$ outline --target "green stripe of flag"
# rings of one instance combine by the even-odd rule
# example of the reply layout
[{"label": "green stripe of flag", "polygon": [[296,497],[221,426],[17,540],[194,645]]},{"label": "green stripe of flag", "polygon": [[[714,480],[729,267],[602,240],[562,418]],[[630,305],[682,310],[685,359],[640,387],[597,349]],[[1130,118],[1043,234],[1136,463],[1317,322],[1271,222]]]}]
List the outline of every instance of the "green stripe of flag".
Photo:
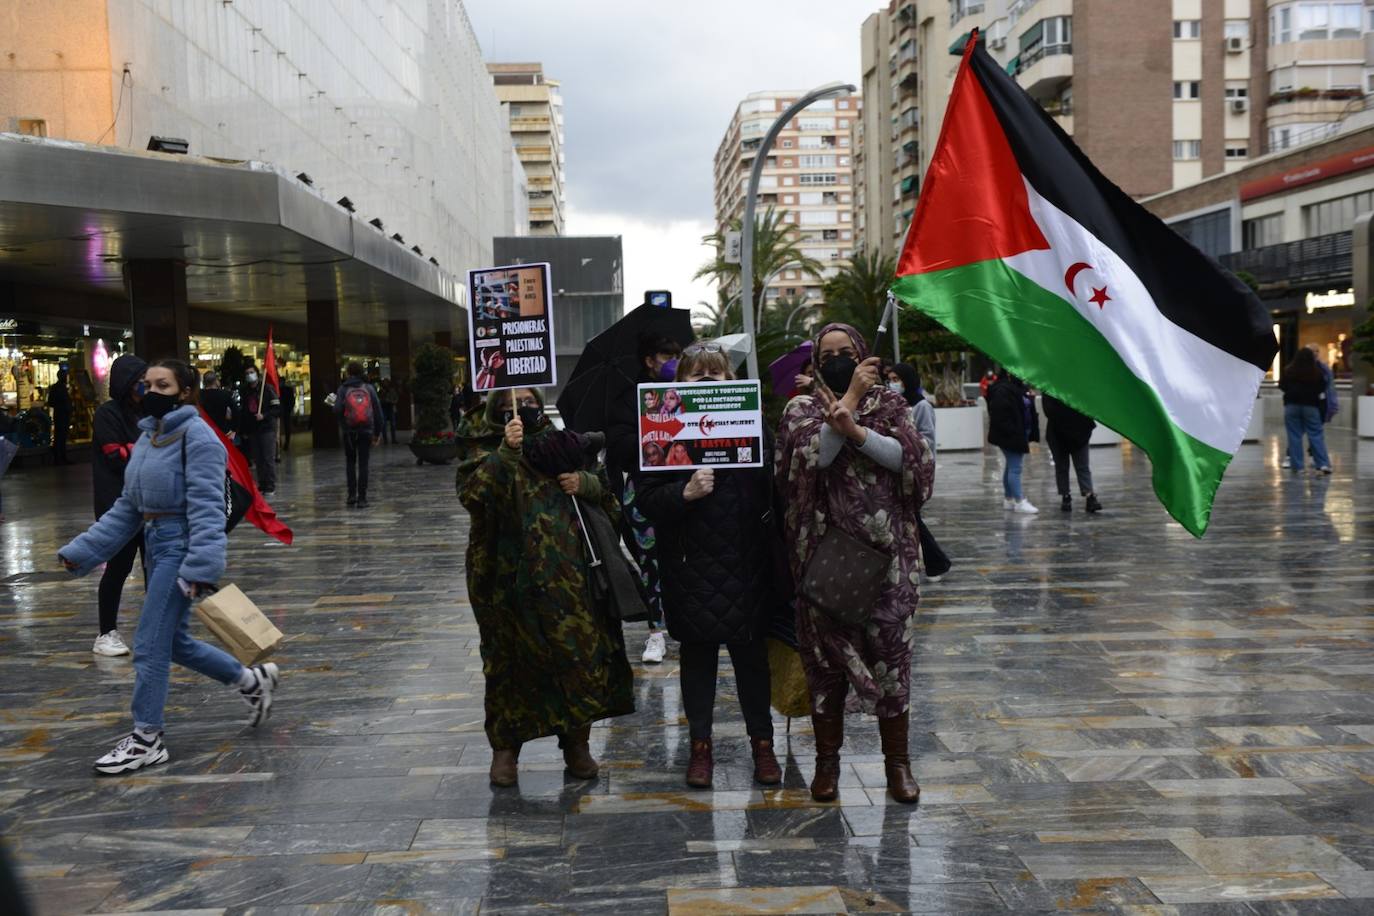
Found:
[{"label": "green stripe of flag", "polygon": [[891,288],[900,299],[935,319],[1001,364],[1023,367],[1050,366],[1071,358],[1076,366],[1072,388],[1049,384],[1027,373],[1027,381],[1112,428],[1143,449],[1152,460],[1154,492],[1172,516],[1197,537],[1206,531],[1212,500],[1232,456],[1191,437],[1173,423],[1155,390],[1131,372],[1108,341],[1069,303],[998,260],[988,260],[950,269],[899,277]]}]

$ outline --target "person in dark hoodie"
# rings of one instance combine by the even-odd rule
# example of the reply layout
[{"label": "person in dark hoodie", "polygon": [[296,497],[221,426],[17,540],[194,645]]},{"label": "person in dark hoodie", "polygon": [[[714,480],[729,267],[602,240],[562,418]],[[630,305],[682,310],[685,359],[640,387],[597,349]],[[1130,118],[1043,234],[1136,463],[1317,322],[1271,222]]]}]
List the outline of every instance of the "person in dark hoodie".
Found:
[{"label": "person in dark hoodie", "polygon": [[[92,471],[94,515],[97,520],[112,507],[123,491],[125,471],[134,446],[141,434],[138,424],[142,416],[141,405],[144,392],[145,361],[134,354],[126,354],[115,359],[110,368],[109,381],[110,398],[95,411],[93,422]],[[142,550],[143,540],[141,532],[134,536],[107,561],[98,589],[99,632],[93,647],[94,654],[111,657],[129,655],[130,651],[117,630],[117,617],[124,584],[132,570],[135,558]]]},{"label": "person in dark hoodie", "polygon": [[63,368],[58,371],[55,382],[49,387],[47,395],[47,405],[52,414],[52,452],[55,466],[69,464],[66,447],[71,423],[71,399],[68,387],[68,370]]},{"label": "person in dark hoodie", "polygon": [[1094,491],[1089,463],[1090,439],[1096,424],[1093,420],[1048,394],[1043,394],[1042,403],[1047,420],[1046,441],[1054,460],[1057,486],[1061,499],[1061,509],[1067,512],[1072,510],[1072,499],[1069,482],[1069,464],[1072,459],[1081,494],[1086,498],[1086,509],[1091,514],[1102,509]]},{"label": "person in dark hoodie", "polygon": [[370,448],[380,443],[384,428],[382,406],[376,390],[365,379],[363,366],[355,360],[346,366],[346,378],[337,393],[333,409],[341,427],[341,436],[345,453],[348,495],[347,504],[360,509],[367,508]]},{"label": "person in dark hoodie", "polygon": [[1001,449],[1004,457],[1004,467],[1002,477],[1005,510],[1023,514],[1035,514],[1039,511],[1023,494],[1021,483],[1022,464],[1032,442],[1039,441],[1038,415],[1035,410],[1033,400],[1025,383],[1004,369],[989,390],[987,398],[989,421],[988,443]]},{"label": "person in dark hoodie", "polygon": [[219,375],[212,370],[202,376],[202,389],[200,395],[200,405],[215,427],[227,436],[232,438],[238,425],[238,409],[234,402],[233,393],[223,388]]},{"label": "person in dark hoodie", "polygon": [[242,444],[255,468],[259,491],[266,496],[274,493],[276,488],[276,462],[277,434],[281,409],[279,393],[273,385],[260,379],[259,370],[253,362],[246,364],[242,396],[243,407],[240,416],[240,430],[244,438]]}]

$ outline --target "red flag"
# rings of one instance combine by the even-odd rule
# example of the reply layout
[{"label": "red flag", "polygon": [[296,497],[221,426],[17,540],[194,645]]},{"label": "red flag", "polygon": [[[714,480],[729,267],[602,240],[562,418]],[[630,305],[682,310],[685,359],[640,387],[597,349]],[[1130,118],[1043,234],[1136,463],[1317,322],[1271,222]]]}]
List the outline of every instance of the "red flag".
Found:
[{"label": "red flag", "polygon": [[252,500],[244,518],[268,535],[289,546],[293,541],[293,531],[277,518],[275,512],[258,490],[246,459],[238,448],[222,433],[202,407],[198,407],[201,417],[220,440],[227,453],[227,470],[234,481],[248,491]]},{"label": "red flag", "polygon": [[273,329],[270,324],[267,338],[266,351],[264,359],[264,378],[265,382],[272,385],[278,396],[281,396],[281,386],[277,370],[273,342]]}]

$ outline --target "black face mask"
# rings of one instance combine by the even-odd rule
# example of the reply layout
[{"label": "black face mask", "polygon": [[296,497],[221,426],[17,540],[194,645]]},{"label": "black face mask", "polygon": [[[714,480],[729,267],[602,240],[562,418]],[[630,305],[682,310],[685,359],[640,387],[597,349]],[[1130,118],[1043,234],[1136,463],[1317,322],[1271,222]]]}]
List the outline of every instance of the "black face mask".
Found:
[{"label": "black face mask", "polygon": [[518,408],[518,414],[526,430],[533,430],[539,427],[544,422],[544,414],[542,408],[535,406],[522,406]]},{"label": "black face mask", "polygon": [[831,358],[822,364],[820,368],[820,374],[822,379],[832,392],[838,395],[843,395],[848,389],[858,365],[857,361],[853,358],[845,355],[839,355]]},{"label": "black face mask", "polygon": [[144,395],[141,403],[143,411],[146,415],[161,419],[180,405],[180,399],[176,396],[154,392],[150,392]]}]

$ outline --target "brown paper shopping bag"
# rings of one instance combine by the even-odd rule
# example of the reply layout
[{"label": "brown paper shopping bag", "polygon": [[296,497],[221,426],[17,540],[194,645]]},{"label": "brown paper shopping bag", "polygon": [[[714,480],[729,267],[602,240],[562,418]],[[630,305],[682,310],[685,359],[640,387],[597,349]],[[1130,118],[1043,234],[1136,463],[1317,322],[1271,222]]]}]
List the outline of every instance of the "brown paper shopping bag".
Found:
[{"label": "brown paper shopping bag", "polygon": [[197,616],[235,658],[246,666],[257,663],[271,654],[283,640],[283,634],[237,586],[230,584],[204,599],[196,608]]}]

